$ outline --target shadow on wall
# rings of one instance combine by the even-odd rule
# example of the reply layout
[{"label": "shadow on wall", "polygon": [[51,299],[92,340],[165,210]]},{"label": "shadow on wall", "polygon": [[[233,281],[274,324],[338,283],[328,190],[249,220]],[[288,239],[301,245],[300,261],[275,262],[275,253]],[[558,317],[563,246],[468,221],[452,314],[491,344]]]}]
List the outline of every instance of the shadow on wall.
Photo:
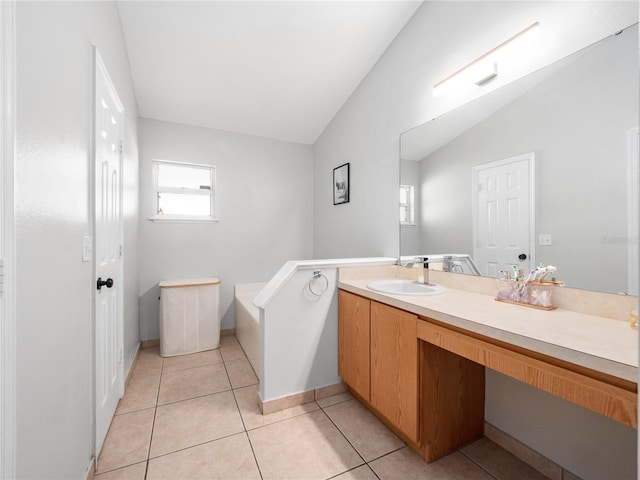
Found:
[{"label": "shadow on wall", "polygon": [[160,288],[157,284],[139,297],[139,318],[144,318],[143,315],[147,318],[157,318],[156,322],[140,322],[140,337],[141,341],[159,339],[159,322]]},{"label": "shadow on wall", "polygon": [[[323,313],[322,327],[319,333],[311,362],[307,386],[306,390],[314,389],[334,384],[337,377],[338,363],[338,302],[337,285],[332,285],[325,294],[331,297],[331,301]],[[312,379],[326,379],[328,378],[334,379],[325,385],[319,385]],[[326,376],[330,373],[329,377]]]}]

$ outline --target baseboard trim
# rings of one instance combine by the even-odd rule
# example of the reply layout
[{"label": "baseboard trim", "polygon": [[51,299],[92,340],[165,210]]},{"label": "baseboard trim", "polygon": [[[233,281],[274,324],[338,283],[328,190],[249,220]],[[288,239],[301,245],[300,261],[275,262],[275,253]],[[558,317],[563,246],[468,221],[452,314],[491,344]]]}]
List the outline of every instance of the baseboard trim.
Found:
[{"label": "baseboard trim", "polygon": [[124,387],[125,391],[125,394],[132,376],[132,373],[134,370],[139,357],[140,352],[142,348],[141,344],[143,342],[139,342],[136,347],[136,351],[132,362],[128,372],[126,376]]},{"label": "baseboard trim", "polygon": [[263,415],[265,415],[290,408],[308,403],[347,391],[347,386],[342,382],[329,385],[272,400],[264,402],[259,399],[259,405]]},{"label": "baseboard trim", "polygon": [[568,471],[548,458],[489,423],[485,421],[484,426],[484,433],[485,437],[492,441],[522,461],[552,480],[580,480],[579,478]]},{"label": "baseboard trim", "polygon": [[152,348],[159,347],[160,343],[160,339],[153,339],[149,340],[145,340],[140,342],[140,348],[143,349],[147,349]]}]

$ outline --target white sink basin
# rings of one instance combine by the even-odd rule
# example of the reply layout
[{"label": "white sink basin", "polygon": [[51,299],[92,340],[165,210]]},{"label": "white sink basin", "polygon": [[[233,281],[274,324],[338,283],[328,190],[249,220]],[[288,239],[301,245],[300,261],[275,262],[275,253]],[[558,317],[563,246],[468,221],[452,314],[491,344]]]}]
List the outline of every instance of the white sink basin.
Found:
[{"label": "white sink basin", "polygon": [[434,284],[424,284],[409,280],[393,279],[384,279],[371,282],[366,286],[371,290],[381,293],[397,295],[412,295],[416,296],[425,295],[435,295],[443,293],[445,289],[442,286]]}]

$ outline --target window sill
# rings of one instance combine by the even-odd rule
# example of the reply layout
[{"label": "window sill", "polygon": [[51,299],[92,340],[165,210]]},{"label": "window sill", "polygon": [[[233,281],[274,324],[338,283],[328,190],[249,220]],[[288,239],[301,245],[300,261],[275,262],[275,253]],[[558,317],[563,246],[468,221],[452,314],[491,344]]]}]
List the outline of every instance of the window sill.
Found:
[{"label": "window sill", "polygon": [[154,222],[167,223],[217,223],[219,219],[212,217],[195,216],[175,215],[151,215],[148,219]]}]

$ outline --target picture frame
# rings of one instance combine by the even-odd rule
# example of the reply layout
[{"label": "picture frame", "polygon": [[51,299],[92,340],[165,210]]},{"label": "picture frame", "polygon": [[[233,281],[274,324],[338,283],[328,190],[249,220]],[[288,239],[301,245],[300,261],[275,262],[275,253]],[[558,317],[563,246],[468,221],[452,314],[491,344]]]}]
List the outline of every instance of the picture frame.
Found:
[{"label": "picture frame", "polygon": [[346,163],[333,169],[333,204],[336,205],[347,203],[350,201],[350,163]]}]

